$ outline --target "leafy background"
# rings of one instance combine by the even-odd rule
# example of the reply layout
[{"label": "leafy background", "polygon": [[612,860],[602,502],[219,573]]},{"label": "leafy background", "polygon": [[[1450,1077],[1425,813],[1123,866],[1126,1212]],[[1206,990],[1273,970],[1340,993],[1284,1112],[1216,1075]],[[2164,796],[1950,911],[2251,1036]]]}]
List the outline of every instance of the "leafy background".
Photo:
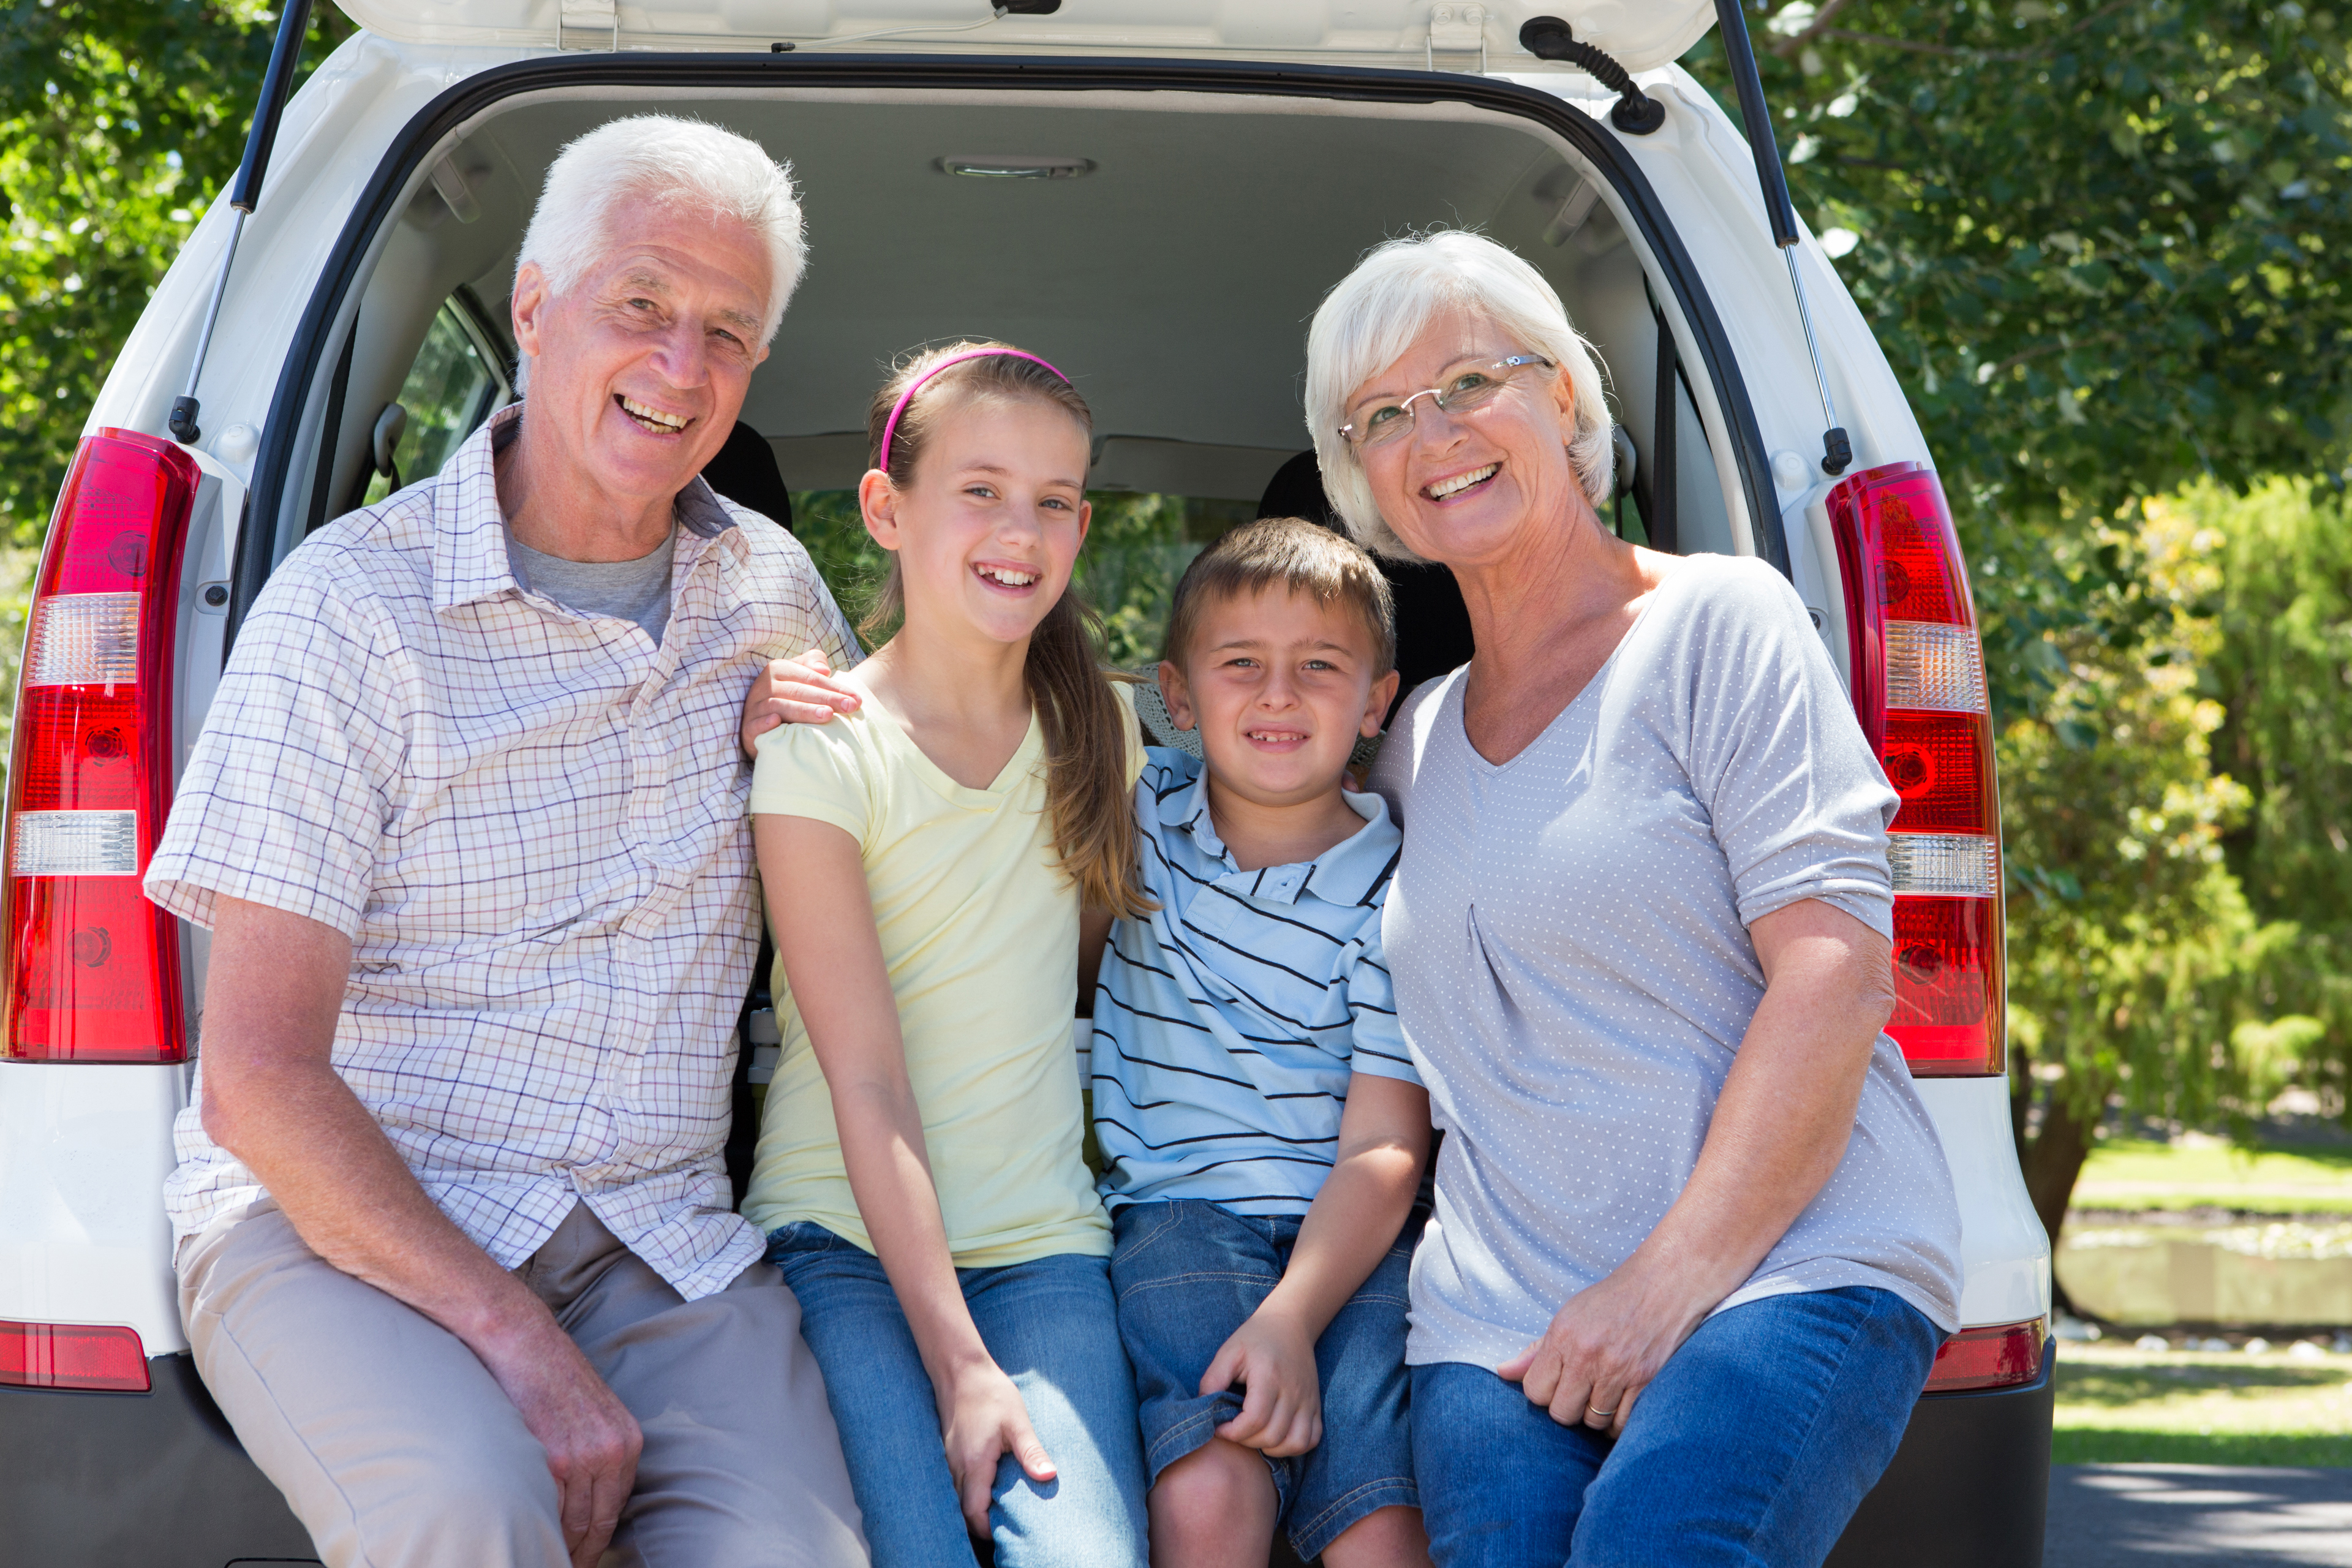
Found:
[{"label": "leafy background", "polygon": [[[1750,16],[1793,195],[1874,328],[1927,431],[1968,543],[1995,695],[2010,878],[2013,1115],[2030,1187],[2053,1235],[2086,1151],[2123,1123],[2216,1127],[2251,1140],[2279,1105],[2342,1119],[2352,1030],[2352,540],[2343,493],[2352,448],[2352,12],[2323,2],[1775,0]],[[79,429],[107,366],[164,266],[232,175],[277,18],[254,0],[16,0],[0,20],[0,648],[21,639],[24,581]],[[1150,657],[1165,569],[1232,519],[1174,497],[1104,497],[1088,586],[1111,611],[1115,658]],[[878,572],[839,495],[802,500],[833,569]],[[1685,61],[1738,118],[1717,40],[1709,37]],[[320,5],[304,58],[313,67],[352,26]]]}]

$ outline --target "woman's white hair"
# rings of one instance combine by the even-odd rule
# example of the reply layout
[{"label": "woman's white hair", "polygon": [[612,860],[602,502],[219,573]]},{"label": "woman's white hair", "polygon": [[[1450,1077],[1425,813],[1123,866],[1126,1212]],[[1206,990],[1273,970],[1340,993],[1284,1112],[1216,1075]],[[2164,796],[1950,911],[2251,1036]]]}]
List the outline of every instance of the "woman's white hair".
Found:
[{"label": "woman's white hair", "polygon": [[765,242],[772,268],[761,344],[772,339],[805,264],[804,221],[787,164],[779,164],[756,142],[706,122],[669,115],[646,114],[613,120],[569,142],[548,169],[541,194],[518,254],[517,268],[536,262],[555,296],[566,294],[604,251],[613,207],[625,200],[646,200],[677,211],[734,218],[750,226]]},{"label": "woman's white hair", "polygon": [[1326,297],[1312,321],[1307,343],[1306,412],[1328,498],[1358,542],[1379,554],[1417,560],[1381,514],[1355,450],[1340,434],[1349,394],[1406,353],[1433,319],[1448,310],[1463,310],[1493,322],[1518,348],[1550,359],[1567,373],[1573,394],[1574,431],[1566,449],[1573,470],[1596,510],[1609,503],[1613,487],[1612,422],[1605,403],[1601,372],[1589,342],[1572,327],[1557,291],[1529,262],[1489,238],[1461,230],[1441,230],[1390,241],[1371,250]]}]

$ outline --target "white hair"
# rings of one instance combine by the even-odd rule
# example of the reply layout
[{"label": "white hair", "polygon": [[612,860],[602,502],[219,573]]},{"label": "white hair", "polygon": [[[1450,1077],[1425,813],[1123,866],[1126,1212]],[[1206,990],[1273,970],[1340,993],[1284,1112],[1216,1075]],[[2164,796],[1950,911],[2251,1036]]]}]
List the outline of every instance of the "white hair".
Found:
[{"label": "white hair", "polygon": [[624,200],[647,201],[677,211],[734,218],[751,226],[765,242],[772,268],[761,344],[772,341],[805,264],[804,221],[787,164],[780,164],[756,142],[706,122],[669,115],[646,114],[613,120],[567,143],[547,171],[541,194],[518,254],[517,268],[537,264],[552,295],[562,296],[599,259],[607,243],[610,214]]},{"label": "white hair", "polygon": [[1339,434],[1349,394],[1405,353],[1434,318],[1449,309],[1463,310],[1492,322],[1518,347],[1555,362],[1569,376],[1574,404],[1574,430],[1566,448],[1572,469],[1596,510],[1609,503],[1613,487],[1612,421],[1604,400],[1601,371],[1588,342],[1572,327],[1557,291],[1528,260],[1484,236],[1459,230],[1441,230],[1389,241],[1372,249],[1327,294],[1309,327],[1305,410],[1328,500],[1357,542],[1379,554],[1417,560],[1381,514],[1354,447]]}]

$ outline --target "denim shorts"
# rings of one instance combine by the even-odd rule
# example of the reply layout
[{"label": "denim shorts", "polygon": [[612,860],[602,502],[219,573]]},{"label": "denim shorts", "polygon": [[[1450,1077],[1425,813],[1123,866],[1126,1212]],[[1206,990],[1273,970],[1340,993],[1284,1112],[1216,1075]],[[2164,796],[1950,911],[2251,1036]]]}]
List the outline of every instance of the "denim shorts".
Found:
[{"label": "denim shorts", "polygon": [[[1153,1482],[1169,1465],[1202,1447],[1243,1408],[1241,1394],[1230,1390],[1202,1396],[1196,1390],[1218,1350],[1269,1295],[1282,1276],[1300,1228],[1299,1217],[1246,1217],[1201,1200],[1160,1200],[1127,1205],[1114,1215],[1115,1251],[1110,1264],[1120,1335],[1134,1368],[1148,1471]],[[1316,1344],[1324,1426],[1322,1443],[1303,1456],[1265,1459],[1277,1493],[1278,1515],[1300,1557],[1311,1561],[1351,1525],[1381,1507],[1420,1505],[1412,1466],[1408,1373],[1404,1363],[1410,1259],[1426,1216],[1418,1208],[1368,1279],[1333,1319]]]}]

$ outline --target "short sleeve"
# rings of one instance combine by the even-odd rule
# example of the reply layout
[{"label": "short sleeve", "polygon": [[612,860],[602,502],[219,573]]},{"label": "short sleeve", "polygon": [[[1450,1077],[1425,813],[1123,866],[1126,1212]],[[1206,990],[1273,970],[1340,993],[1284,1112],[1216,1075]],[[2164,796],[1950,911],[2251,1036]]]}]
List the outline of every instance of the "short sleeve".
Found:
[{"label": "short sleeve", "polygon": [[1348,973],[1349,1000],[1352,1017],[1350,1065],[1353,1071],[1420,1085],[1422,1081],[1414,1067],[1402,1030],[1392,984],[1381,938],[1381,923],[1377,918],[1368,923],[1366,932]]},{"label": "short sleeve", "polygon": [[859,726],[890,721],[862,714],[840,716],[824,725],[783,724],[759,736],[748,809],[750,814],[799,817],[832,824],[851,835],[865,849],[877,816]]},{"label": "short sleeve", "polygon": [[1742,925],[1805,899],[1819,899],[1891,937],[1893,894],[1886,857],[1886,830],[1899,805],[1864,737],[1833,667],[1793,588],[1768,565],[1743,561],[1718,565],[1706,610],[1691,621],[1689,776],[1727,857]]},{"label": "short sleeve", "polygon": [[1132,686],[1123,681],[1114,681],[1113,686],[1119,706],[1125,750],[1124,775],[1128,788],[1131,791],[1142,774],[1148,761],[1139,721],[1135,707]]},{"label": "short sleeve", "polygon": [[147,896],[175,915],[209,929],[219,896],[260,904],[310,919],[354,937],[368,907],[380,842],[394,807],[392,796],[406,742],[399,723],[398,661],[375,606],[337,592],[331,579],[331,552],[288,565],[272,576],[243,626],[171,808],[167,825],[143,880]]}]

